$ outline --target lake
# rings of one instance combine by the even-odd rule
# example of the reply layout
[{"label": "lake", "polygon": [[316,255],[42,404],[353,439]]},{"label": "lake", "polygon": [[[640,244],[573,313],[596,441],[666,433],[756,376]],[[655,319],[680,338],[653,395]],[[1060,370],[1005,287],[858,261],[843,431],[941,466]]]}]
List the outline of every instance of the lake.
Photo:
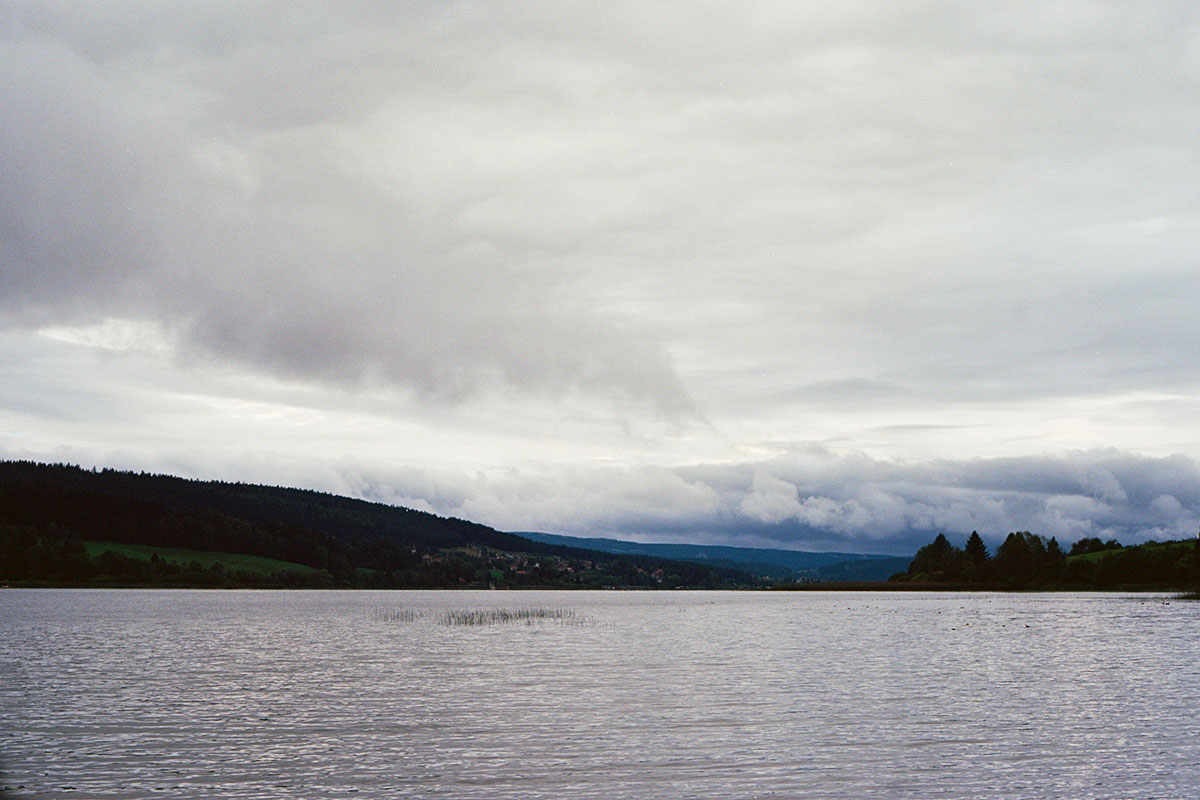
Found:
[{"label": "lake", "polygon": [[1196,798],[1200,787],[1200,605],[1163,595],[894,593],[201,591],[0,590],[0,794],[16,798],[578,798]]}]

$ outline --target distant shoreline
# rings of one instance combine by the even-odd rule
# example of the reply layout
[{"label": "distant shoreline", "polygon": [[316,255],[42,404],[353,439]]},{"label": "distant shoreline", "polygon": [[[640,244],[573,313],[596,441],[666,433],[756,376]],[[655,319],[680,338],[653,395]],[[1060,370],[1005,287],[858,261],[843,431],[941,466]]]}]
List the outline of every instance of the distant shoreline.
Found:
[{"label": "distant shoreline", "polygon": [[723,591],[743,593],[805,592],[967,593],[976,594],[1047,594],[1092,593],[1171,594],[1183,599],[1200,600],[1200,594],[1188,587],[1157,586],[1119,586],[1103,588],[1085,587],[1054,587],[1010,588],[961,584],[890,582],[835,582],[791,584],[767,587],[722,589],[715,588],[586,587],[580,586],[512,586],[492,588],[480,587],[408,587],[400,588],[337,586],[313,587],[247,585],[230,585],[216,586],[209,584],[184,585],[174,584],[99,584],[29,582],[0,585],[0,590],[109,590],[116,591],[139,590],[162,591],[313,591],[318,592],[341,591],[388,592],[529,592],[533,591],[682,593]]},{"label": "distant shoreline", "polygon": [[1181,586],[1149,586],[1143,585],[1115,586],[1102,588],[1062,586],[1052,587],[1002,587],[974,584],[896,582],[839,582],[788,584],[774,587],[766,591],[867,591],[890,592],[958,592],[981,593],[1084,593],[1176,593],[1193,591],[1191,587]]}]

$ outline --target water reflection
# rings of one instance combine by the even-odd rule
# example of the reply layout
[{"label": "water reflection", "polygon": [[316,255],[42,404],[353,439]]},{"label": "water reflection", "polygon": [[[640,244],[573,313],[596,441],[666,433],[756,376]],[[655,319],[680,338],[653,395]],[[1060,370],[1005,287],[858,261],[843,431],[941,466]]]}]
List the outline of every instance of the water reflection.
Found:
[{"label": "water reflection", "polygon": [[[1200,639],[1194,635],[1195,605],[1139,596],[895,594],[12,591],[0,592],[0,739],[6,791],[15,797],[381,797],[462,798],[823,797],[1190,797],[1200,791],[1200,749],[1196,708]],[[494,612],[491,622],[445,624],[456,612]]]}]

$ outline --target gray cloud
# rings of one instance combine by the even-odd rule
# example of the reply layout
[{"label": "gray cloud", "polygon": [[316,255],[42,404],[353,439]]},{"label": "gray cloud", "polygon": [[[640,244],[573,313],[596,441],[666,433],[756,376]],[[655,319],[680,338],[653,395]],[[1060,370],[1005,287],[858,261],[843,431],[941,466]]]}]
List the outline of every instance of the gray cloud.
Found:
[{"label": "gray cloud", "polygon": [[994,542],[1011,530],[1031,530],[1071,542],[1083,536],[1115,537],[1126,541],[1193,536],[1200,520],[1200,473],[1194,460],[1180,455],[1154,459],[1106,449],[1058,456],[913,463],[882,462],[862,457],[840,457],[816,452],[758,466],[740,508],[744,515],[770,524],[789,520],[852,540],[909,541],[927,531],[942,531],[962,536],[976,529]]},{"label": "gray cloud", "polygon": [[[1019,3],[1000,10],[946,3],[716,3],[677,9],[640,4],[214,3],[186,6],[146,1],[117,4],[13,2],[0,9],[0,347],[0,445],[21,452],[119,453],[199,471],[229,468],[248,481],[272,475],[512,527],[749,542],[907,549],[931,531],[1142,537],[1194,527],[1200,344],[1200,147],[1200,12],[1185,3]],[[344,466],[312,468],[317,452]],[[790,443],[823,441],[843,454]]]},{"label": "gray cloud", "polygon": [[707,392],[699,364],[720,370],[752,352],[784,387],[833,388],[887,384],[924,404],[1104,392],[1124,386],[1193,389],[1200,321],[1194,306],[1197,191],[1195,13],[1173,3],[1147,4],[1123,13],[1035,3],[1003,14],[936,4],[863,4],[832,12],[812,4],[675,12],[632,7],[514,12],[487,4],[98,5],[36,3],[9,6],[4,58],[3,310],[10,323],[128,318],[158,320],[180,335],[179,345],[286,375],[348,383],[381,379],[444,401],[498,383],[533,392],[597,392],[637,398],[671,414],[688,413],[697,390],[716,408],[746,399]]},{"label": "gray cloud", "polygon": [[[43,14],[38,7],[12,12],[14,33],[2,42],[6,73],[2,148],[6,152],[0,223],[4,263],[0,309],[12,324],[85,323],[108,317],[157,320],[177,336],[176,345],[207,357],[229,358],[280,374],[357,385],[374,380],[410,388],[428,397],[457,400],[497,383],[528,391],[580,391],[634,398],[674,417],[694,412],[667,354],[636,320],[598,312],[575,290],[571,273],[527,262],[528,253],[502,249],[453,228],[464,209],[431,210],[446,187],[373,173],[360,146],[373,135],[354,125],[393,102],[415,76],[384,69],[405,48],[370,28],[373,18],[325,18],[312,7],[277,30],[255,15],[284,9],[243,11],[237,19],[188,11],[147,38],[140,19],[117,19],[124,7],[99,20]],[[480,179],[466,161],[439,176],[448,186]],[[405,153],[404,131],[379,132],[377,142]],[[404,30],[405,19],[387,18],[387,30],[401,29],[408,44],[420,32]],[[447,165],[456,159],[452,142],[443,142],[435,159]],[[247,13],[261,24],[238,25]]]},{"label": "gray cloud", "polygon": [[540,530],[586,536],[612,536],[649,541],[696,541],[804,549],[842,549],[861,552],[911,553],[941,531],[958,541],[975,529],[994,547],[1012,530],[1030,530],[1069,543],[1088,535],[1131,542],[1192,537],[1200,525],[1200,465],[1185,456],[1151,458],[1112,450],[1079,452],[1053,457],[900,463],[810,449],[806,453],[767,462],[675,468],[574,468],[559,470],[513,469],[466,474],[458,470],[368,467],[344,460],[328,468],[323,479],[327,489],[476,520],[507,530]]},{"label": "gray cloud", "polygon": [[89,446],[61,446],[51,452],[13,445],[0,447],[0,455],[173,473],[204,479],[218,478],[311,488],[473,520],[505,530],[536,530],[582,536],[609,536],[633,540],[714,543],[758,547],[908,554],[943,532],[960,545],[971,531],[978,531],[993,549],[1010,531],[1029,530],[1068,544],[1087,535],[1126,542],[1192,538],[1200,527],[1200,463],[1185,455],[1149,457],[1116,450],[1077,451],[1056,456],[899,462],[805,446],[771,460],[675,467],[529,464],[473,469],[442,465],[396,465],[383,458],[288,456],[250,451],[183,449],[157,454],[135,446],[101,451]]}]

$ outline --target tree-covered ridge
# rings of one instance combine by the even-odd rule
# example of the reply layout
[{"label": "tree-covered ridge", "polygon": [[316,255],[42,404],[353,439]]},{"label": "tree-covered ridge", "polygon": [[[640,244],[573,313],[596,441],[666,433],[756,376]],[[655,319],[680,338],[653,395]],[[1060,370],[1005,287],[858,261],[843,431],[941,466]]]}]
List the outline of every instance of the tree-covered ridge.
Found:
[{"label": "tree-covered ridge", "polygon": [[[743,572],[652,557],[615,555],[536,542],[467,521],[306,490],[189,480],[168,476],[9,461],[0,463],[0,580],[15,583],[173,585],[262,585],[396,588],[547,586],[578,587],[622,586],[736,588],[760,585],[760,581]],[[155,562],[115,550],[105,555],[93,545],[97,542],[256,556],[300,565],[308,570],[282,569],[274,573],[216,569],[160,558]]]},{"label": "tree-covered ridge", "polygon": [[1200,540],[1186,540],[1125,547],[1113,539],[1105,542],[1097,538],[1081,538],[1065,552],[1054,537],[1048,538],[1026,531],[1011,532],[991,556],[978,532],[972,532],[962,548],[954,547],[943,533],[919,550],[906,571],[891,577],[894,582],[948,584],[1006,589],[1048,589],[1191,588],[1200,583]]}]

